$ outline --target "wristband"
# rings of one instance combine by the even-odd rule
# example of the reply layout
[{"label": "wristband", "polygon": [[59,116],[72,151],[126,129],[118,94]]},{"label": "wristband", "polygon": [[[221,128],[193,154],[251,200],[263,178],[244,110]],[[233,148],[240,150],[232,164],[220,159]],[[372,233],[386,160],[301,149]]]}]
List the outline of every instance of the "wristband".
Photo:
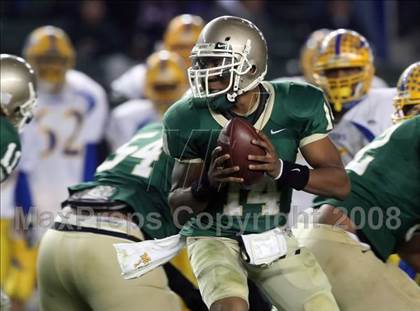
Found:
[{"label": "wristband", "polygon": [[279,180],[282,175],[283,171],[283,168],[284,164],[282,159],[279,159],[279,160],[281,164],[281,166],[278,176],[273,179],[275,180]]},{"label": "wristband", "polygon": [[208,178],[206,173],[202,178],[194,181],[191,185],[191,192],[193,197],[197,200],[203,202],[208,200],[216,191],[216,189],[210,185]]},{"label": "wristband", "polygon": [[281,162],[281,167],[279,175],[275,179],[281,185],[286,185],[291,187],[297,190],[301,190],[305,188],[309,180],[310,171],[308,167],[306,166],[279,159]]}]

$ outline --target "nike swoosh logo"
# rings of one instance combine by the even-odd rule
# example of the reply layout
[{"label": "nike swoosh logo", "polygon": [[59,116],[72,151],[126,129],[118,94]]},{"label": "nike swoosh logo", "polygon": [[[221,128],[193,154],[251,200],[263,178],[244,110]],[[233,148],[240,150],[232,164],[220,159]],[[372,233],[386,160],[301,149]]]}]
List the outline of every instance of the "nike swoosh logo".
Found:
[{"label": "nike swoosh logo", "polygon": [[300,172],[300,169],[299,168],[295,168],[290,171],[295,171]]},{"label": "nike swoosh logo", "polygon": [[271,129],[270,132],[272,135],[279,133],[286,130],[286,128],[282,128],[284,129],[276,130]]}]

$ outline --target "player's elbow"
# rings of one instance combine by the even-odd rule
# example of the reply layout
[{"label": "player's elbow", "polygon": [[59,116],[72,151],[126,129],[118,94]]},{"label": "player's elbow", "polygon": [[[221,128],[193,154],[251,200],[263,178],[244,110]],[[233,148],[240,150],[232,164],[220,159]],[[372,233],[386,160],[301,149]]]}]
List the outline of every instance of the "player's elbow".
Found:
[{"label": "player's elbow", "polygon": [[337,177],[337,186],[335,190],[335,194],[334,194],[336,199],[343,200],[350,194],[351,189],[351,185],[350,180],[348,176],[343,169],[342,175],[341,173],[338,179]]},{"label": "player's elbow", "polygon": [[172,215],[176,210],[176,209],[179,205],[178,200],[179,202],[177,192],[178,189],[177,189],[170,191],[168,198],[168,202]]},{"label": "player's elbow", "polygon": [[170,192],[168,198],[168,202],[172,215],[174,223],[178,226],[183,226],[194,214],[194,210],[190,207],[191,205],[186,200],[186,193],[189,190],[179,188]]}]

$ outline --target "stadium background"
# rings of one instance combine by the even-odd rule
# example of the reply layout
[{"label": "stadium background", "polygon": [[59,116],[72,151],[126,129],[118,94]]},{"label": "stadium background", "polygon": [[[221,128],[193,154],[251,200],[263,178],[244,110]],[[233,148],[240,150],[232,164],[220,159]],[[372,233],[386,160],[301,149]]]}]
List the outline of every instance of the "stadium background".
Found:
[{"label": "stadium background", "polygon": [[[20,55],[26,38],[31,31],[39,26],[50,25],[58,26],[67,32],[76,49],[76,69],[87,74],[109,91],[111,82],[135,64],[143,63],[148,56],[160,46],[162,36],[169,21],[176,15],[187,13],[199,15],[206,21],[221,15],[235,15],[249,19],[259,26],[267,39],[269,56],[268,79],[299,74],[299,52],[308,35],[314,30],[322,28],[334,29],[341,28],[353,29],[365,36],[371,44],[375,55],[376,75],[382,78],[393,88],[402,70],[409,64],[419,59],[420,51],[420,21],[417,16],[420,11],[420,2],[387,0],[369,1],[323,0],[311,1],[242,1],[236,0],[218,1],[34,1],[14,0],[16,1],[0,1],[1,16],[0,27],[1,52]],[[118,104],[110,101],[111,106]]]},{"label": "stadium background", "polygon": [[301,46],[311,31],[321,28],[346,28],[358,31],[368,39],[374,50],[377,74],[393,86],[402,70],[420,54],[420,21],[417,16],[420,11],[420,3],[415,1],[395,1],[391,0],[365,1],[329,0],[305,1],[252,1],[248,0],[212,1],[34,1],[15,0],[17,1],[1,1],[1,45],[2,53],[11,53],[20,55],[26,36],[36,27],[49,24],[63,28],[69,35],[77,50],[77,69],[88,74],[108,90],[110,82],[116,78],[132,65],[142,62],[158,45],[167,24],[171,18],[179,14],[188,13],[200,15],[206,21],[221,15],[235,15],[247,18],[260,27],[267,39],[269,55],[269,78],[299,74],[298,57]]}]

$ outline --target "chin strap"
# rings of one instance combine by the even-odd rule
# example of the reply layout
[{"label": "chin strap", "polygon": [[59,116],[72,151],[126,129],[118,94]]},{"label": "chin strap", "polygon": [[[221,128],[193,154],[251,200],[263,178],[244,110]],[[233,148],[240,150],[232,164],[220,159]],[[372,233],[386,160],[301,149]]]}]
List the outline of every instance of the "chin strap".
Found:
[{"label": "chin strap", "polygon": [[222,94],[215,97],[209,98],[208,97],[206,101],[210,108],[214,111],[222,114],[226,111],[230,110],[234,105],[235,101],[236,103],[236,98],[233,102],[228,99],[228,94]]},{"label": "chin strap", "polygon": [[232,92],[234,93],[228,93],[227,92],[226,97],[228,101],[233,103],[236,102],[236,99],[238,95],[236,92]]},{"label": "chin strap", "polygon": [[[235,80],[233,84],[233,92],[231,93],[227,93],[227,99],[231,102],[235,102],[238,95],[239,95],[245,92],[245,90],[240,90],[239,88],[239,84],[242,76],[248,74],[252,67],[248,60],[248,56],[251,49],[251,40],[247,39],[244,49],[242,53],[242,59],[240,64],[237,69],[232,69],[236,73]],[[244,71],[244,67],[247,63],[247,67]]]}]

